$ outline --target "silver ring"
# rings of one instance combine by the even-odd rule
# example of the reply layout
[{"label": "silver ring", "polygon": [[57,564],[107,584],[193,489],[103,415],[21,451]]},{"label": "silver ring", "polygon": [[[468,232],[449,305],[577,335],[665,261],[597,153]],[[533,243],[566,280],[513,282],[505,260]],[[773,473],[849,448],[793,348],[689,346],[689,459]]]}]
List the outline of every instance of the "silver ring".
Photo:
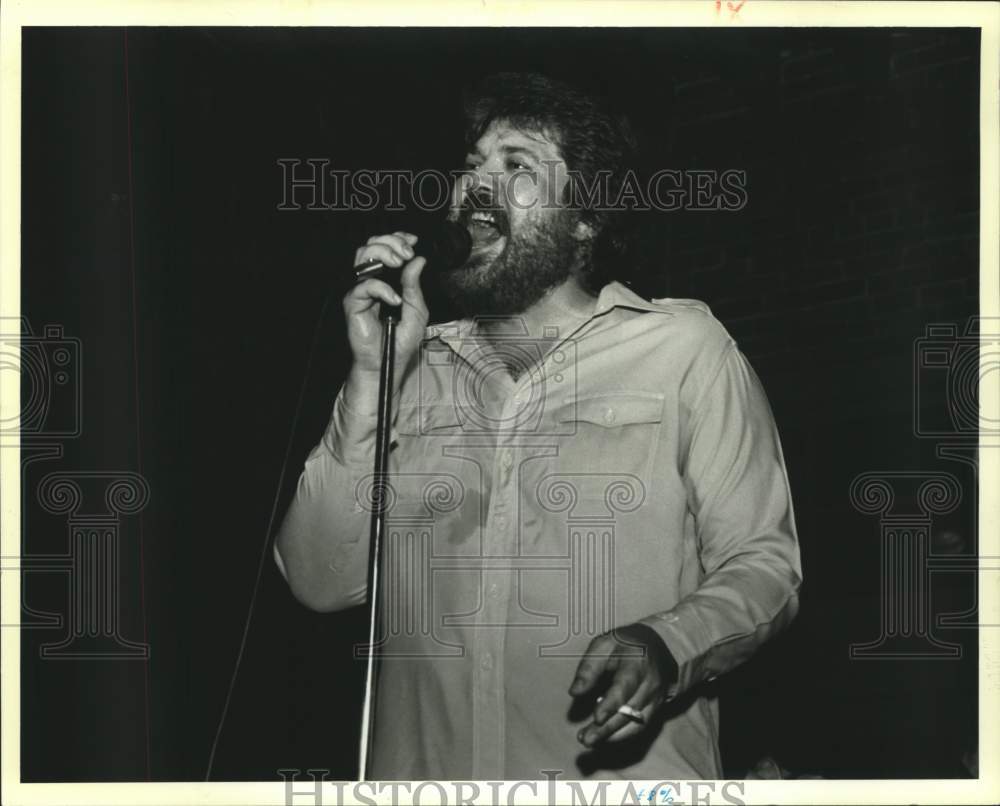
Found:
[{"label": "silver ring", "polygon": [[632,720],[641,724],[645,724],[646,720],[640,711],[626,704],[622,704],[617,710],[617,713],[623,714]]}]

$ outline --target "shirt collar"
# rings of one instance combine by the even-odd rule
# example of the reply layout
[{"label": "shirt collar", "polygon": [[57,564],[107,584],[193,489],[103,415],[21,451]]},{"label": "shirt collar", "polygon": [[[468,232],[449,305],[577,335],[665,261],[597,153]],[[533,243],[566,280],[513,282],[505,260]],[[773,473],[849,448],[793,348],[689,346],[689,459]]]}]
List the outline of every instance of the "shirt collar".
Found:
[{"label": "shirt collar", "polygon": [[[655,301],[648,301],[620,282],[612,281],[603,287],[599,294],[591,319],[605,314],[615,308],[621,307],[643,311],[671,315],[669,308]],[[425,339],[439,339],[450,346],[469,335],[475,325],[475,318],[465,318],[428,326],[425,332]]]},{"label": "shirt collar", "polygon": [[596,316],[607,312],[616,307],[622,307],[645,311],[671,315],[671,311],[665,306],[655,300],[651,301],[645,299],[620,282],[612,281],[603,287],[599,295],[594,314]]}]

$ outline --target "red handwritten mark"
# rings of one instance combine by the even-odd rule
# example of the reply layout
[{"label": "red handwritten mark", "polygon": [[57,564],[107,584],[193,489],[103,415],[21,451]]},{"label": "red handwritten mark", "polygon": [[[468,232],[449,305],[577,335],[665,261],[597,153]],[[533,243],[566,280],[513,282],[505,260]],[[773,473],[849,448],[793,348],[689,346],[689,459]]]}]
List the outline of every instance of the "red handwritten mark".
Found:
[{"label": "red handwritten mark", "polygon": [[[727,0],[725,5],[730,14],[730,19],[734,19],[747,0],[741,0],[737,3],[730,2],[732,0]],[[722,0],[715,0],[715,9],[717,14],[721,13],[723,3]]]}]

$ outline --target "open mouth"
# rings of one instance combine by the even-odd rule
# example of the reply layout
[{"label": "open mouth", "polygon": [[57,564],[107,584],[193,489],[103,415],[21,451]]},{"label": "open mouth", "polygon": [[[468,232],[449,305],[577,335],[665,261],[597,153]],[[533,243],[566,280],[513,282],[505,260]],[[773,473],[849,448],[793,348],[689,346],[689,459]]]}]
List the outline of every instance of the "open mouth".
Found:
[{"label": "open mouth", "polygon": [[472,238],[474,247],[481,247],[492,243],[499,239],[504,233],[503,220],[502,214],[494,211],[478,211],[470,211],[467,215],[463,215],[463,222],[468,229]]},{"label": "open mouth", "polygon": [[503,208],[492,201],[492,195],[481,191],[472,190],[467,196],[458,216],[460,223],[466,227],[470,233],[474,249],[485,247],[497,241],[502,237],[509,234],[509,223],[506,212]]}]

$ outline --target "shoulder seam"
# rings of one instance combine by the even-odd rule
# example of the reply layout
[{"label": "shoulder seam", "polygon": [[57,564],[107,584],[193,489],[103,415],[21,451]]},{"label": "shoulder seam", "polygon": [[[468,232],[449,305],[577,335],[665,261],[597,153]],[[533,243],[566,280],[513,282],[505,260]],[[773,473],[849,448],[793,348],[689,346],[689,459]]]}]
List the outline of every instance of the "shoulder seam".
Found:
[{"label": "shoulder seam", "polygon": [[704,398],[720,376],[724,365],[735,351],[737,347],[735,340],[727,334],[728,340],[710,374],[709,378],[698,392],[695,401],[692,405],[692,411],[697,411],[700,407]]}]

